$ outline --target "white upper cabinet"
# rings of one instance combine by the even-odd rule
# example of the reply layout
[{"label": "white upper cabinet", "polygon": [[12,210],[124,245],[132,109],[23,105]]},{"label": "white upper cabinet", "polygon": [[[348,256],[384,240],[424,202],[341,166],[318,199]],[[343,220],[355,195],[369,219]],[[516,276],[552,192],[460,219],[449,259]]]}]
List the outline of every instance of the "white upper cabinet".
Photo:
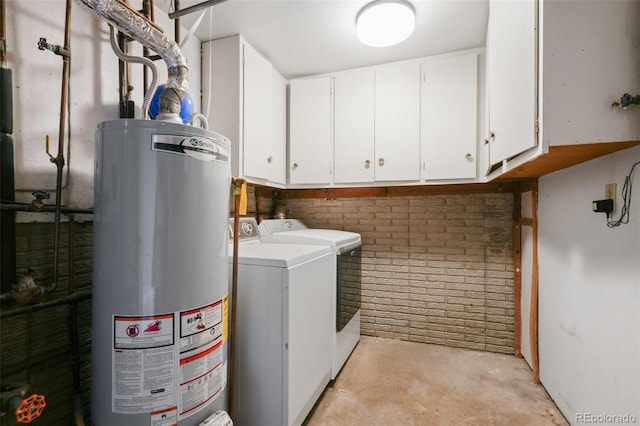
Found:
[{"label": "white upper cabinet", "polygon": [[640,91],[640,57],[638,47],[640,39],[640,2],[635,0],[615,1],[582,1],[543,1],[540,11],[543,31],[543,46],[540,53],[544,79],[542,137],[551,146],[612,142],[635,141],[640,140],[640,110],[637,106],[623,110],[619,107],[612,107],[612,102],[619,101],[625,92],[635,97]]},{"label": "white upper cabinet", "polygon": [[222,134],[231,140],[232,150],[232,173],[236,176],[245,178],[254,183],[285,185],[286,151],[286,136],[281,129],[286,128],[286,83],[274,67],[254,49],[240,35],[226,38],[203,43],[203,111],[210,110],[207,117],[211,129]]},{"label": "white upper cabinet", "polygon": [[487,41],[487,54],[489,97],[489,123],[490,163],[494,164],[514,156],[537,145],[536,124],[537,115],[536,68],[536,2],[532,0],[489,0],[489,19]]},{"label": "white upper cabinet", "polygon": [[334,77],[334,145],[335,183],[365,183],[374,181],[374,69],[366,69],[339,74]]},{"label": "white upper cabinet", "polygon": [[418,181],[420,176],[420,64],[410,62],[375,67],[375,180],[380,181]]},{"label": "white upper cabinet", "polygon": [[326,77],[291,80],[290,87],[289,161],[289,184],[326,184],[332,182],[332,161],[333,156],[332,143],[331,79]]},{"label": "white upper cabinet", "polygon": [[421,91],[422,96],[421,111],[421,133],[422,179],[456,179],[476,177],[478,75],[478,55],[474,53],[455,56],[438,57],[423,63],[421,67],[422,72]]},{"label": "white upper cabinet", "polygon": [[286,183],[287,151],[287,114],[286,107],[287,101],[286,97],[287,89],[287,81],[274,67],[272,75],[273,79],[272,90],[272,141],[273,145],[271,150],[271,154],[267,157],[267,163],[271,169],[269,173],[275,182]]}]

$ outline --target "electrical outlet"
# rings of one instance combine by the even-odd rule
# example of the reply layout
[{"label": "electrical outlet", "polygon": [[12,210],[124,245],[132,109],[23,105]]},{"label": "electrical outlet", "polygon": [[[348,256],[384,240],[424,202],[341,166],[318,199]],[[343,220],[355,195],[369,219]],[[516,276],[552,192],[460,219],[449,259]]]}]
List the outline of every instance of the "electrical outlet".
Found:
[{"label": "electrical outlet", "polygon": [[613,200],[614,204],[613,206],[613,210],[615,210],[616,201],[616,197],[617,185],[616,183],[605,184],[605,199],[609,199]]}]

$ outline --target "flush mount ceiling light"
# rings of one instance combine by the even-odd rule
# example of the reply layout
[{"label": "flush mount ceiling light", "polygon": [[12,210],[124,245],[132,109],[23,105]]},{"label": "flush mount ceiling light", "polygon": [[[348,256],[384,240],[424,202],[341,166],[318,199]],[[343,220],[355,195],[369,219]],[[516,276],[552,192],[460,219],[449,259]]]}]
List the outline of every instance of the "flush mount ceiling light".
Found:
[{"label": "flush mount ceiling light", "polygon": [[385,47],[397,44],[408,38],[413,32],[415,25],[415,15],[414,10],[411,4],[402,0],[377,0],[365,6],[358,14],[356,21],[358,38],[363,44],[374,47]]}]

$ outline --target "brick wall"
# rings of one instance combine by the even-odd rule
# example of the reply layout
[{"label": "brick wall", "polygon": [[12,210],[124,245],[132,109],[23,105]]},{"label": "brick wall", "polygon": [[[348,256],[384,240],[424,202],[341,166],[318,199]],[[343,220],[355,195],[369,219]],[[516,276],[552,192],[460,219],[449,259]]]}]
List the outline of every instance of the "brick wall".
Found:
[{"label": "brick wall", "polygon": [[[0,362],[1,381],[30,385],[32,392],[45,395],[47,406],[42,417],[36,420],[33,424],[52,425],[72,424],[73,402],[73,364],[70,343],[70,307],[64,304],[53,307],[2,319],[0,325],[0,343],[2,354]],[[54,225],[50,223],[20,223],[16,225],[17,271],[21,275],[28,267],[37,284],[47,287],[53,282],[53,245]],[[74,291],[90,288],[92,269],[92,223],[75,223],[75,245],[73,269],[73,289],[69,289],[69,223],[63,223],[61,229],[59,279],[55,290],[42,296],[41,302],[59,299]],[[90,384],[90,346],[91,300],[84,300],[77,305],[80,373],[83,402],[88,412]],[[8,415],[1,418],[0,424],[15,425],[15,417]],[[20,307],[3,301],[1,310],[7,312]]]},{"label": "brick wall", "polygon": [[298,199],[285,201],[289,216],[302,219],[308,226],[353,231],[361,234],[363,243],[362,334],[504,353],[514,353],[513,300],[512,194],[488,194],[406,197],[335,199]]}]

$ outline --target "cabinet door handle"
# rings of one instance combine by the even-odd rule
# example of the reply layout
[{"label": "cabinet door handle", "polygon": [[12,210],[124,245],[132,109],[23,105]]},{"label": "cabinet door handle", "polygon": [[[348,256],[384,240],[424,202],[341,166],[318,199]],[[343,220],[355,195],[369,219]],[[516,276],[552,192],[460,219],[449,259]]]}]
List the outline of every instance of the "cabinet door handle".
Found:
[{"label": "cabinet door handle", "polygon": [[273,161],[273,157],[271,156],[269,156],[267,160],[267,161],[270,165]]},{"label": "cabinet door handle", "polygon": [[292,165],[292,169],[294,170],[298,168],[298,163],[293,163]]},{"label": "cabinet door handle", "polygon": [[471,153],[467,153],[465,156],[466,159],[470,161],[474,158],[473,157]]},{"label": "cabinet door handle", "polygon": [[371,164],[370,160],[365,160],[365,168],[368,169],[370,168],[370,162]]},{"label": "cabinet door handle", "polygon": [[490,131],[489,136],[489,140],[491,141],[495,140],[495,133],[492,131]]},{"label": "cabinet door handle", "polygon": [[385,165],[384,164],[384,158],[381,157],[380,159],[379,157],[378,164],[381,166]]}]

